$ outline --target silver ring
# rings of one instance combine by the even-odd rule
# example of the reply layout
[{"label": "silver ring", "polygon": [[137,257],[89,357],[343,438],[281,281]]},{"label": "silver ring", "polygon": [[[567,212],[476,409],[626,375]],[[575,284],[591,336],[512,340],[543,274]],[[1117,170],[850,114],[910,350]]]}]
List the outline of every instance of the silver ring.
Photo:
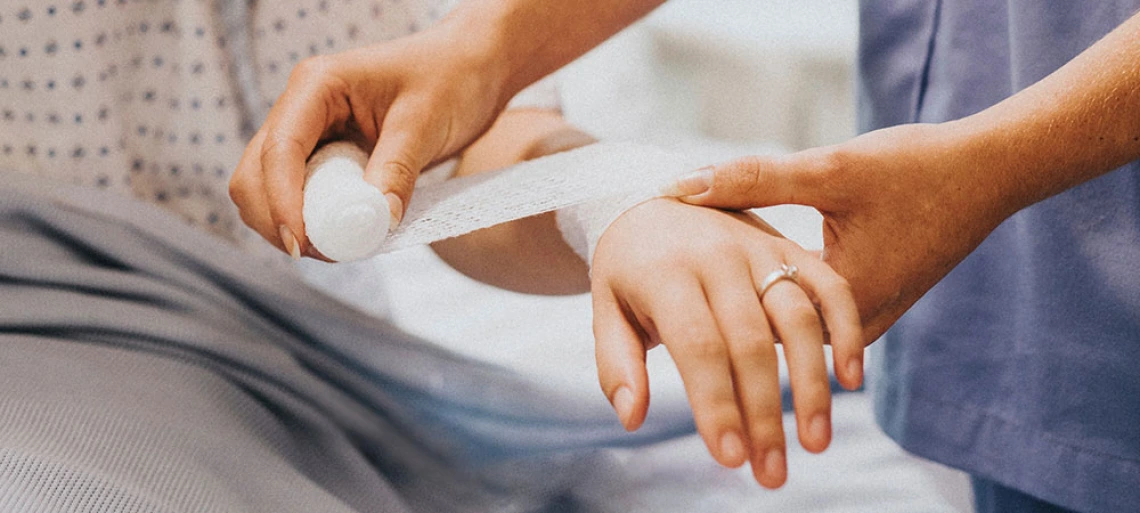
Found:
[{"label": "silver ring", "polygon": [[762,299],[765,293],[776,283],[782,280],[789,280],[798,285],[798,268],[794,266],[790,266],[782,263],[779,269],[768,274],[761,282],[758,293],[758,297]]}]

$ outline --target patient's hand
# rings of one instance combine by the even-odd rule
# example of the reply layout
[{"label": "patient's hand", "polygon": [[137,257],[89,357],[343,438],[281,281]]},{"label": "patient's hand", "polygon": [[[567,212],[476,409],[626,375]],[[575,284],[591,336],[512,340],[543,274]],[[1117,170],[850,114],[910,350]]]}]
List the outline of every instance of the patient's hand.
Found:
[{"label": "patient's hand", "polygon": [[[787,471],[775,340],[782,341],[790,373],[800,444],[807,450],[818,453],[827,447],[831,438],[829,382],[824,353],[825,335],[814,303],[819,305],[830,335],[837,377],[850,390],[861,384],[863,341],[859,316],[848,284],[817,257],[784,237],[755,216],[690,206],[668,199],[655,199],[626,212],[608,228],[599,242],[593,260],[594,327],[600,384],[627,429],[637,429],[647,415],[649,396],[644,351],[659,344],[665,345],[679,368],[700,434],[716,461],[733,468],[750,460],[757,481],[770,489],[783,485]],[[760,298],[761,282],[783,264],[798,267],[798,282],[784,279],[773,283]]]}]

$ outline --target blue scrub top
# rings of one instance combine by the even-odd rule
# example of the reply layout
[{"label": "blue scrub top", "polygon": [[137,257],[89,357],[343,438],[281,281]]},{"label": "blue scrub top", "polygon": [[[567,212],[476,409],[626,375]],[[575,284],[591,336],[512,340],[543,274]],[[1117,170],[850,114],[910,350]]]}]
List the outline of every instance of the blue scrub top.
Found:
[{"label": "blue scrub top", "polygon": [[[978,249],[917,303],[873,349],[879,369],[874,385],[878,420],[887,433],[907,450],[1077,511],[1140,511],[1140,162],[1136,162],[1024,210],[1004,222]],[[1043,0],[862,0],[859,72],[859,127],[864,131],[910,122],[940,122],[973,114],[1044,78],[1140,10],[1140,1]]]}]

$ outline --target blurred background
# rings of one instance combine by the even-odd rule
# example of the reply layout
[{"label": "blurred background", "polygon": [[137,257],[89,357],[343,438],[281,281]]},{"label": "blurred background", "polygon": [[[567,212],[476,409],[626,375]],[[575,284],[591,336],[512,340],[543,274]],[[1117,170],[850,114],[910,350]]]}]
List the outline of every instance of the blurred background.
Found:
[{"label": "blurred background", "polygon": [[[566,117],[600,138],[646,142],[697,154],[710,163],[745,155],[785,152],[840,142],[855,135],[854,66],[857,42],[857,0],[718,0],[715,4],[698,0],[673,0],[559,73]],[[818,214],[808,208],[779,207],[763,211],[766,219],[790,237],[809,247],[821,247]]]},{"label": "blurred background", "polygon": [[635,139],[669,143],[682,139],[703,139],[744,149],[799,149],[842,141],[854,134],[853,69],[857,40],[857,2],[853,0],[719,0],[714,4],[697,0],[674,0],[564,70],[561,76],[567,117],[603,138]]},{"label": "blurred background", "polygon": [[[853,81],[857,34],[857,0],[674,0],[559,73],[565,116],[601,139],[650,143],[695,155],[711,163],[751,154],[782,153],[841,141],[854,135]],[[696,435],[644,449],[611,451],[615,464],[628,471],[617,492],[611,483],[596,484],[599,511],[688,512],[971,512],[968,482],[962,473],[910,456],[883,435],[874,422],[869,392],[836,395],[833,408],[835,441],[824,455],[810,455],[796,444],[794,418],[785,414],[790,480],[778,493],[756,486],[748,469],[723,469],[713,461]],[[388,293],[387,312],[399,326],[461,353],[509,367],[588,401],[605,402],[596,382],[589,296],[543,297],[505,292],[468,279],[441,262],[429,248],[414,248],[383,256],[366,265],[378,265]],[[820,215],[808,207],[782,206],[761,210],[762,216],[794,240],[809,248],[821,248]],[[687,406],[683,386],[666,350],[653,350],[649,356],[653,411]],[[379,309],[385,302],[366,298],[359,303],[366,309]]]}]

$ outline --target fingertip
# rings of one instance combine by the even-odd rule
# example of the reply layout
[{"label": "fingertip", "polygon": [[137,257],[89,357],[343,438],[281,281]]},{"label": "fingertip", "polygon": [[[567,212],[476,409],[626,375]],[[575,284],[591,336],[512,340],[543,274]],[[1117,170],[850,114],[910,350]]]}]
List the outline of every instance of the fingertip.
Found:
[{"label": "fingertip", "polygon": [[389,231],[391,231],[398,227],[402,220],[406,212],[405,207],[406,203],[401,196],[393,192],[388,192],[384,194],[388,202],[390,211],[392,218],[391,226]]},{"label": "fingertip", "polygon": [[607,291],[597,291],[594,296],[594,325],[596,362],[599,382],[624,428],[630,432],[640,428],[646,417],[649,402],[648,377],[645,365],[645,351],[643,343]]},{"label": "fingertip", "polygon": [[621,386],[615,392],[611,400],[612,405],[619,418],[619,420],[628,431],[632,431],[629,426],[629,418],[632,411],[633,403],[633,399],[632,394],[627,386]]},{"label": "fingertip", "polygon": [[734,430],[728,430],[721,435],[718,448],[719,456],[718,461],[725,466],[732,468],[736,468],[742,466],[747,460],[748,453],[746,444],[741,434]]},{"label": "fingertip", "polygon": [[660,195],[668,197],[674,197],[686,202],[699,203],[701,196],[712,188],[715,169],[714,166],[705,166],[680,176],[660,189]]},{"label": "fingertip", "polygon": [[762,486],[769,489],[777,489],[783,486],[787,480],[787,471],[786,458],[783,450],[776,448],[772,448],[760,457],[762,458],[752,464],[752,469],[755,480]]},{"label": "fingertip", "polygon": [[406,213],[406,208],[413,193],[420,169],[399,161],[384,159],[377,150],[372,156],[366,166],[364,176],[364,180],[374,186],[382,192],[388,202],[391,219],[389,231],[394,230],[402,221]]},{"label": "fingertip", "polygon": [[612,404],[624,428],[628,431],[633,432],[640,428],[644,421],[647,408],[644,407],[644,401],[637,397],[635,395],[628,386],[623,385],[613,394]]},{"label": "fingertip", "polygon": [[610,402],[620,422],[625,429],[630,432],[638,430],[643,424],[647,416],[649,397],[644,375],[638,377],[638,374],[645,374],[637,369],[629,368],[619,371],[634,376],[627,376],[609,396]]},{"label": "fingertip", "polygon": [[300,261],[301,256],[299,243],[292,230],[286,225],[282,224],[279,229],[279,232],[283,248],[295,261]]},{"label": "fingertip", "polygon": [[799,430],[799,435],[801,443],[805,450],[814,453],[820,453],[827,449],[831,440],[832,430],[830,414],[826,412],[819,412],[812,416],[808,422],[806,429],[801,427]]},{"label": "fingertip", "polygon": [[844,378],[841,383],[848,391],[855,391],[862,387],[864,376],[864,368],[861,356],[851,356],[847,361],[845,368],[846,370]]}]

